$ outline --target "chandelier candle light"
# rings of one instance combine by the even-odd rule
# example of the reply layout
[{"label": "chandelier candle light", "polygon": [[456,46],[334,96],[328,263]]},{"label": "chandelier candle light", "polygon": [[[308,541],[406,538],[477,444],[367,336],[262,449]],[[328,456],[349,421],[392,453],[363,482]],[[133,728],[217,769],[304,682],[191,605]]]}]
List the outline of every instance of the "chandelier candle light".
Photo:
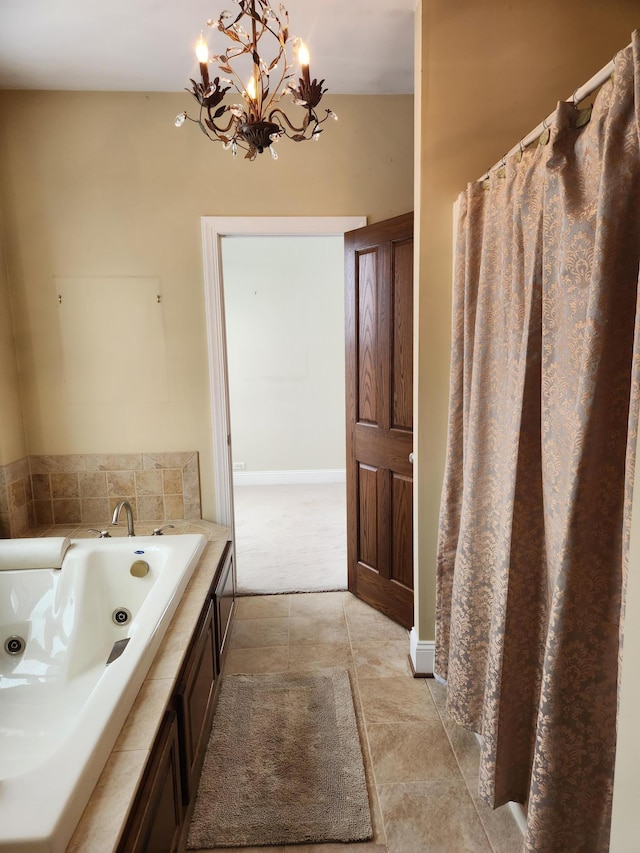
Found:
[{"label": "chandelier candle light", "polygon": [[[236,157],[238,147],[246,151],[245,158],[251,160],[269,148],[274,160],[278,156],[273,144],[285,136],[295,141],[318,140],[324,122],[329,118],[337,119],[336,114],[329,108],[321,119],[315,111],[327,89],[323,89],[324,80],[311,79],[309,68],[309,52],[300,38],[289,39],[288,13],[281,3],[277,15],[269,0],[233,0],[239,8],[238,14],[223,10],[218,19],[207,21],[207,27],[217,30],[232,42],[225,51],[210,58],[227,77],[209,77],[209,48],[202,34],[195,48],[200,69],[201,83],[191,79],[191,93],[199,105],[199,115],[194,119],[184,111],[175,118],[175,126],[180,127],[188,120],[196,123],[210,140],[219,142]],[[293,103],[305,111],[297,125],[285,113],[281,100],[288,94],[293,98]],[[296,83],[292,63],[286,54],[290,40],[302,74]],[[229,91],[236,91],[242,98],[244,103],[222,103]],[[272,50],[261,53],[263,37]]]}]

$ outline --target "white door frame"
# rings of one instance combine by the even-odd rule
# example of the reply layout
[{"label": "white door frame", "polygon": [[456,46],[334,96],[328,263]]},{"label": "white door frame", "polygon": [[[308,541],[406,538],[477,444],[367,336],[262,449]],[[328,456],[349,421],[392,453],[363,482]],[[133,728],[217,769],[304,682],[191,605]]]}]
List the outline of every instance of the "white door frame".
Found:
[{"label": "white door frame", "polygon": [[222,237],[231,236],[343,236],[345,232],[367,225],[366,216],[338,217],[217,217],[203,216],[201,220],[209,372],[215,495],[216,523],[233,527],[233,504],[230,421],[221,244]]}]

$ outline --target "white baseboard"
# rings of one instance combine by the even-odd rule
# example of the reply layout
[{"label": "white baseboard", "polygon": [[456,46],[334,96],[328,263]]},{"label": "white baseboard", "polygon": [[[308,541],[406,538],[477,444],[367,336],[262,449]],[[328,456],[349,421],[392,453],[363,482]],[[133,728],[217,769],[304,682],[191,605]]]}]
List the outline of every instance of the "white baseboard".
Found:
[{"label": "white baseboard", "polygon": [[233,486],[252,485],[280,485],[346,483],[346,473],[344,469],[310,469],[305,470],[263,471],[233,471]]},{"label": "white baseboard", "polygon": [[518,826],[523,835],[526,835],[527,829],[527,809],[521,804],[509,800],[508,804]]},{"label": "white baseboard", "polygon": [[435,647],[435,641],[431,640],[422,641],[418,639],[417,633],[414,626],[410,633],[410,656],[414,671],[418,675],[433,675]]}]

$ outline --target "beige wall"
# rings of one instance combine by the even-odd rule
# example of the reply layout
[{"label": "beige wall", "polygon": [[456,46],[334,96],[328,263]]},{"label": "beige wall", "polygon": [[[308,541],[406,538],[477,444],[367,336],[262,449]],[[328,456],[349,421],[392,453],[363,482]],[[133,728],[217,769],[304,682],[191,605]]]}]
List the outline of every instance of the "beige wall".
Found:
[{"label": "beige wall", "polygon": [[19,386],[12,319],[12,315],[2,225],[2,218],[0,215],[0,466],[4,465],[22,458],[26,455],[26,447]]},{"label": "beige wall", "polygon": [[417,317],[418,321],[417,436],[418,469],[416,554],[418,571],[418,633],[421,640],[433,639],[438,510],[445,457],[450,336],[452,229],[452,204],[467,182],[475,180],[553,110],[557,101],[566,98],[629,43],[632,30],[640,24],[638,0],[612,0],[606,3],[581,0],[540,0],[536,2],[505,0],[482,3],[471,0],[421,0],[421,113],[419,126],[416,207],[419,225]]},{"label": "beige wall", "polygon": [[[174,115],[191,106],[188,94],[4,92],[0,96],[0,114],[4,120],[0,136],[0,203],[4,209],[10,283],[14,302],[28,451],[35,454],[199,450],[201,458],[203,514],[214,516],[211,440],[199,216],[206,215],[366,215],[371,223],[411,210],[413,205],[413,97],[326,97],[339,116],[317,144],[280,143],[277,163],[267,155],[249,164],[205,140],[196,126],[173,127]],[[93,277],[157,276],[161,280],[169,394],[168,401],[119,402],[83,404],[67,401],[53,277]],[[4,419],[0,423],[0,447],[9,441]],[[132,342],[122,339],[125,350]]]}]

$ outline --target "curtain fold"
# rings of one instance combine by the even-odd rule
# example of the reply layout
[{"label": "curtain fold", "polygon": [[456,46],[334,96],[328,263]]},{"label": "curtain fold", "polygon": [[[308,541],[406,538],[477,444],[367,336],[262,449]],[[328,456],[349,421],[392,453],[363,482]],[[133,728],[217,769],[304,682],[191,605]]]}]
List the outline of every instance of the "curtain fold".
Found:
[{"label": "curtain fold", "polygon": [[454,277],[452,358],[448,449],[442,500],[437,574],[436,675],[448,685],[447,709],[455,721],[483,735],[478,793],[493,807],[510,800],[528,804],[527,853],[604,853],[608,846],[615,747],[618,665],[631,482],[637,427],[639,358],[636,327],[640,246],[640,147],[639,143],[640,41],[636,31],[631,46],[618,55],[614,77],[599,91],[589,124],[577,126],[578,111],[570,104],[559,104],[549,140],[507,161],[503,174],[469,186],[461,196]]}]

